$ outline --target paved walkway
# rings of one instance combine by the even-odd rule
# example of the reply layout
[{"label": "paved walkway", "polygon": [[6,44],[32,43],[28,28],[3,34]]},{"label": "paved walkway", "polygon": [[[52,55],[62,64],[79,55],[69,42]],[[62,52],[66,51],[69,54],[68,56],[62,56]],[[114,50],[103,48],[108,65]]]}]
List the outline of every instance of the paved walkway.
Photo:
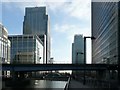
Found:
[{"label": "paved walkway", "polygon": [[99,88],[101,87],[97,88],[91,87],[87,85],[83,85],[83,83],[74,79],[71,79],[69,83],[69,85],[68,90],[87,90],[85,89],[90,90],[120,90],[120,86],[119,88]]},{"label": "paved walkway", "polygon": [[85,85],[83,85],[83,83],[75,80],[73,79],[72,78],[69,84],[69,88],[91,88],[89,86]]}]

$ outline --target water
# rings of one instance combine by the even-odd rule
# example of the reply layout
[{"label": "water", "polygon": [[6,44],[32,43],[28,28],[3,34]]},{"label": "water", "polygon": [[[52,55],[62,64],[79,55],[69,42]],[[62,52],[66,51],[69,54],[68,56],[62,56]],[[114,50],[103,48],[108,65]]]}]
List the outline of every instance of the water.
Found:
[{"label": "water", "polygon": [[[58,81],[44,80],[28,80],[30,81],[25,80],[21,81],[20,80],[16,81],[14,83],[9,81],[8,81],[6,85],[5,83],[5,88],[12,88],[15,86],[16,89],[16,87],[19,88],[32,88],[32,90],[41,89],[39,88],[44,89],[45,89],[49,88],[50,90],[53,89],[59,88],[60,90],[64,90],[65,86],[67,82],[68,81]],[[10,89],[12,90],[14,89]],[[12,85],[9,85],[10,84]]]},{"label": "water", "polygon": [[65,86],[67,82],[65,81],[56,81],[42,80],[35,80],[35,84],[34,88],[65,88]]}]

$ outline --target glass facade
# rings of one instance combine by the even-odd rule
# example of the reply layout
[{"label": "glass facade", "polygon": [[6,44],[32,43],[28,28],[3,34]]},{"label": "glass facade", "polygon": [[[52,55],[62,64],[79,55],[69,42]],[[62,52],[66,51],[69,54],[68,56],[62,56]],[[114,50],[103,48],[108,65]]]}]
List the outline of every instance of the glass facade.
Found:
[{"label": "glass facade", "polygon": [[[96,39],[92,41],[92,63],[96,63],[113,64],[118,64],[118,68],[120,68],[120,29],[120,1],[118,0],[119,1],[115,0],[117,1],[115,2],[116,1],[112,2],[113,1],[109,2],[110,1],[105,2],[101,2],[95,1],[97,2],[92,2],[92,37],[93,35]],[[106,76],[104,72],[102,78],[108,79],[114,79],[120,84],[120,70],[118,69],[119,70],[114,70],[110,71],[110,73],[106,71]],[[110,75],[110,77],[108,78],[108,75]]]},{"label": "glass facade", "polygon": [[119,32],[118,25],[119,25],[118,21],[119,17],[118,15],[119,7],[118,9],[119,5],[119,2],[92,2],[92,37],[93,35],[96,39],[92,41],[92,63],[100,63],[113,64],[117,64],[118,62],[118,35],[119,37],[118,32]]},{"label": "glass facade", "polygon": [[84,63],[84,53],[83,55],[84,51],[84,40],[82,35],[75,35],[74,38],[74,43],[72,43],[72,62],[73,64],[77,63],[82,64]]},{"label": "glass facade", "polygon": [[31,64],[35,63],[33,64],[43,63],[43,44],[37,35],[18,35],[14,36],[9,36],[9,40],[11,41],[11,63],[19,63],[23,64],[28,63],[26,64],[33,63]]},{"label": "glass facade", "polygon": [[1,24],[0,25],[0,63],[10,63],[10,50],[11,44],[9,40],[8,39],[8,33],[6,28]]},{"label": "glass facade", "polygon": [[[84,40],[83,35],[75,35],[74,38],[74,42],[72,44],[72,64],[84,64],[84,53],[83,55],[84,51]],[[76,76],[74,77],[81,77],[82,74],[83,76],[83,72],[82,71],[78,71],[72,70],[72,74]]]},{"label": "glass facade", "polygon": [[[46,7],[30,7],[25,9],[25,13],[23,25],[23,32],[24,36],[26,34],[32,34],[40,36],[39,38],[42,39],[44,38],[44,40],[42,40],[44,45],[44,55],[47,55],[45,56],[44,57],[44,61],[46,64],[49,59],[50,61],[50,54],[51,52],[50,47],[50,42],[51,44],[50,39],[50,33],[49,22],[49,18],[47,14],[46,13]],[[42,36],[46,35],[45,36],[47,37],[40,37]]]}]

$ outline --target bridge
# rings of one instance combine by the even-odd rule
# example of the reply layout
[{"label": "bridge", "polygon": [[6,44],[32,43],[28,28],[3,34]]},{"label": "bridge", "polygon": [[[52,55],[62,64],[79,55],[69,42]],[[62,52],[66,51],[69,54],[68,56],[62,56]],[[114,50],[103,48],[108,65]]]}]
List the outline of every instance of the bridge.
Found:
[{"label": "bridge", "polygon": [[40,71],[44,71],[59,70],[86,70],[95,71],[99,70],[97,71],[102,70],[118,70],[118,64],[2,64],[2,66],[0,68],[2,71],[23,71],[27,72]]}]

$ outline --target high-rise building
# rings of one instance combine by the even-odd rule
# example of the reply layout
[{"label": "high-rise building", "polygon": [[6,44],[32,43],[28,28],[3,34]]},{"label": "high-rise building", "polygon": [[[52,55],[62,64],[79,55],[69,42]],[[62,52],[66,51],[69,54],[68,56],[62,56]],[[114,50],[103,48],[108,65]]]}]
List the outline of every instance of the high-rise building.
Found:
[{"label": "high-rise building", "polygon": [[[101,63],[112,64],[116,64],[120,65],[120,2],[118,2],[119,0],[104,0],[106,1],[102,0],[101,2],[96,1],[98,0],[93,0],[92,3],[92,37],[93,35],[96,39],[92,41],[92,63]],[[120,74],[118,73],[118,77],[120,77]],[[115,79],[117,76],[114,76]],[[117,1],[115,2],[113,1]],[[120,78],[119,79],[120,81]]]},{"label": "high-rise building", "polygon": [[[77,34],[79,35],[75,35],[74,38],[74,42],[72,44],[72,64],[84,64],[84,53],[83,55],[84,51],[84,40],[83,35]],[[75,77],[75,78],[79,78],[82,74],[84,72],[80,71],[77,71],[73,70],[72,73]]]},{"label": "high-rise building", "polygon": [[[8,38],[8,32],[6,28],[0,23],[0,64],[10,64],[10,52],[11,44]],[[3,71],[2,74],[4,77],[9,77],[10,75],[10,71]],[[1,76],[1,72],[0,70],[0,74]]]},{"label": "high-rise building", "polygon": [[83,55],[84,51],[84,39],[82,35],[75,35],[74,38],[74,42],[72,44],[72,63],[74,64],[78,63],[76,64],[83,64],[84,62],[84,53]]},{"label": "high-rise building", "polygon": [[119,28],[120,30],[119,25],[119,21],[120,7],[119,9],[120,3],[118,2],[92,2],[92,37],[93,35],[96,39],[92,41],[92,53],[93,51],[92,57],[93,63],[107,63],[114,64],[118,63],[118,58],[120,57],[118,57],[120,53],[119,50],[120,43],[119,42],[120,37],[119,36],[119,31],[120,33]]},{"label": "high-rise building", "polygon": [[44,63],[47,63],[50,59],[50,51],[51,53],[50,46],[50,42],[51,44],[50,39],[50,30],[49,26],[50,26],[49,22],[49,18],[47,14],[46,13],[46,7],[30,7],[25,9],[25,13],[23,25],[23,34],[31,34],[38,35],[40,37],[44,44]]},{"label": "high-rise building", "polygon": [[41,63],[42,65],[43,61],[43,44],[39,37],[36,35],[12,35],[8,37],[10,38],[9,39],[11,42],[11,63],[16,63],[23,64],[27,63],[27,64],[31,63],[32,64],[39,64]]}]

